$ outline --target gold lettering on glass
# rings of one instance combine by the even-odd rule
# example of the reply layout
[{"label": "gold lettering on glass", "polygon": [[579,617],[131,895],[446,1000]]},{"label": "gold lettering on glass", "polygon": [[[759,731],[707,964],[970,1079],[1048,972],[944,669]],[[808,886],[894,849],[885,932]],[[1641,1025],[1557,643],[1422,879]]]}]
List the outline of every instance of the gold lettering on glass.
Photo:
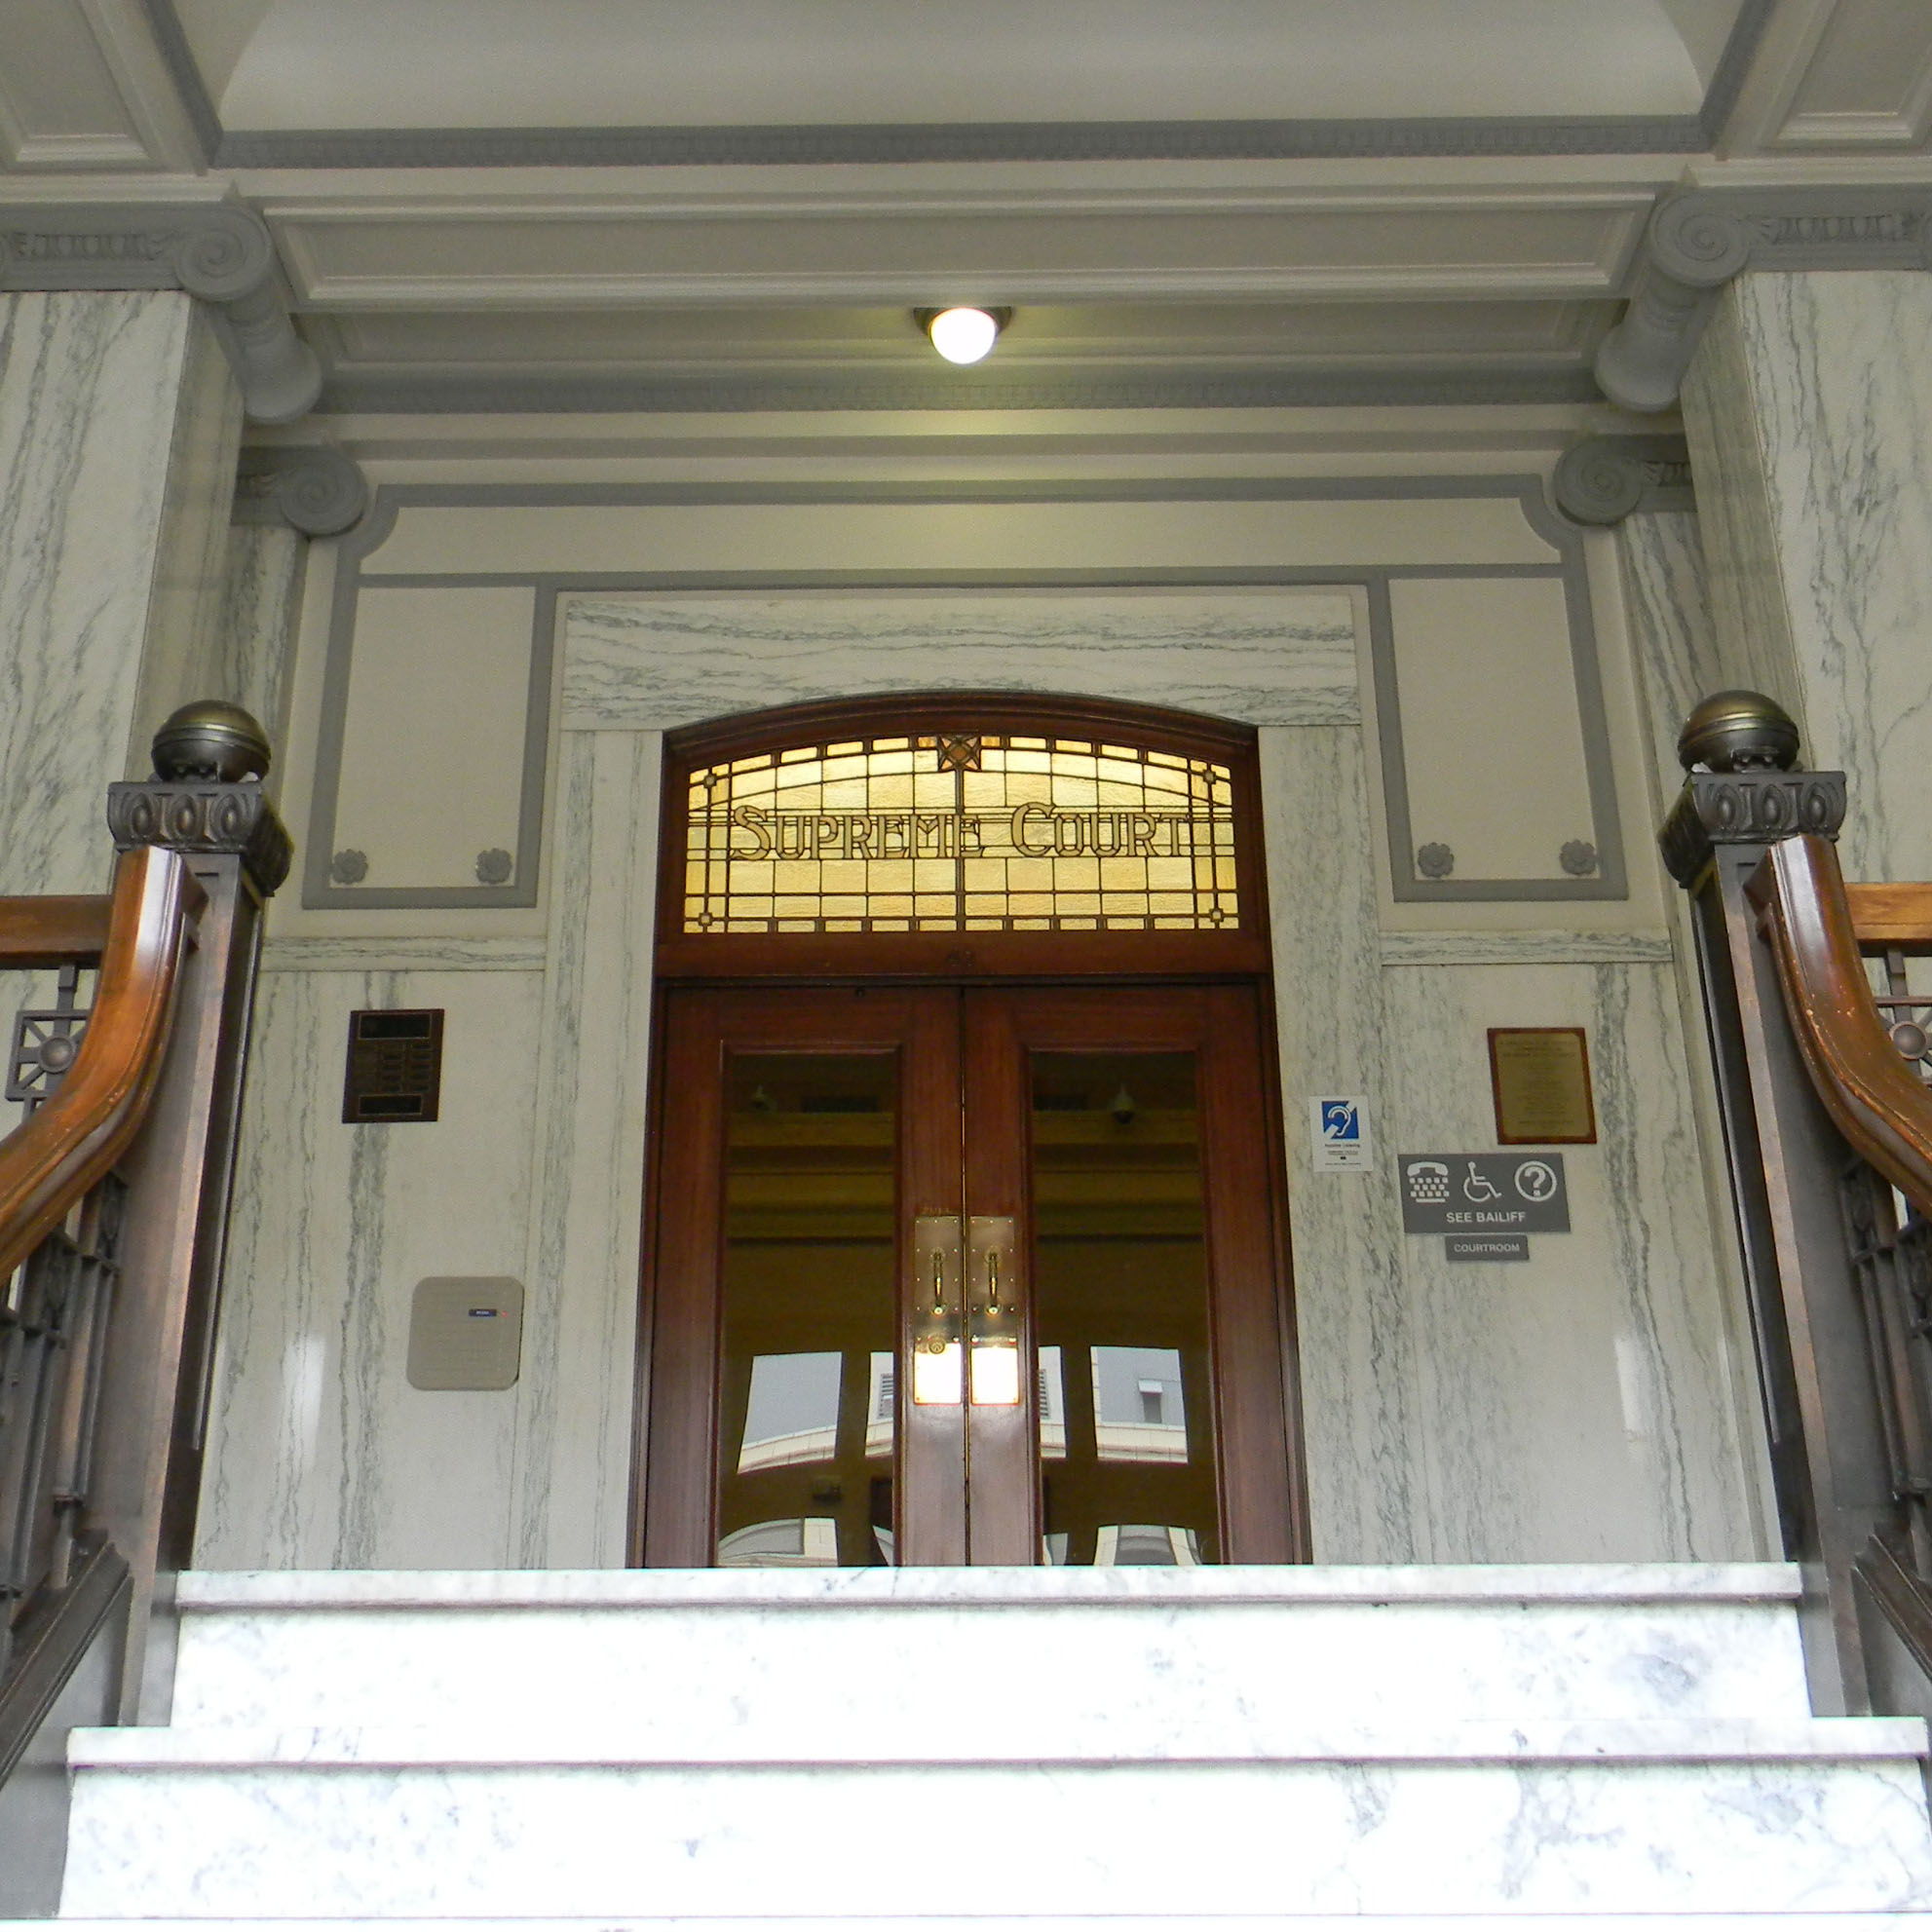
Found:
[{"label": "gold lettering on glass", "polygon": [[1235,929],[1240,919],[1231,770],[1178,753],[1060,738],[982,735],[888,738],[788,748],[691,773],[688,793],[684,930],[688,933],[934,930]]}]

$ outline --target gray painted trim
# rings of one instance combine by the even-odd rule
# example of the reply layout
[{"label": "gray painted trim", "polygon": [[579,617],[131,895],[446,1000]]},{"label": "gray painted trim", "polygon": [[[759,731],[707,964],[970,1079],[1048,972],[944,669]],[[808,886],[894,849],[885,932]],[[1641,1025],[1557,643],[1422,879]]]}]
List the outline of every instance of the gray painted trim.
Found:
[{"label": "gray painted trim", "polygon": [[510,508],[850,504],[883,505],[1209,501],[1514,499],[1533,530],[1560,555],[1577,539],[1573,528],[1550,510],[1539,478],[1517,473],[1462,474],[1380,474],[1300,477],[1268,475],[1161,478],[954,481],[950,480],[615,484],[428,483],[380,485],[371,513],[355,538],[359,558],[380,546],[400,509],[425,507]]},{"label": "gray painted trim", "polygon": [[1698,117],[1707,146],[1715,150],[1737,101],[1777,8],[1778,0],[1744,0],[1709,84]]},{"label": "gray painted trim", "polygon": [[1572,446],[1558,461],[1552,478],[1552,493],[1559,509],[1577,523],[1594,526],[1614,525],[1633,512],[1694,511],[1696,508],[1687,442],[1683,436],[1604,436],[1589,437]]},{"label": "gray painted trim", "polygon": [[[558,596],[576,590],[667,590],[1288,586],[1366,587],[1395,897],[1400,900],[1572,900],[1627,897],[1618,814],[1579,530],[1554,513],[1536,475],[1144,479],[1081,482],[632,485],[382,485],[366,517],[344,541],[339,556],[325,669],[302,903],[311,908],[387,907],[420,909],[527,906],[537,904]],[[1558,554],[1549,565],[1432,564],[1322,567],[916,572],[362,573],[361,564],[387,538],[401,508],[413,506],[579,506],[1313,500],[1419,499],[1515,500],[1531,526]],[[329,880],[357,598],[361,583],[389,587],[529,585],[534,592],[531,699],[519,816],[518,884],[511,890],[459,888],[379,889],[336,886]],[[1564,583],[1600,873],[1596,878],[1538,881],[1425,880],[1415,871],[1401,742],[1387,586],[1399,578],[1494,577],[1559,577]]]},{"label": "gray painted trim", "polygon": [[216,165],[241,169],[335,169],[887,165],[1024,162],[1273,160],[1701,153],[1708,145],[1702,114],[1665,116],[1222,120],[743,126],[241,131],[224,133],[214,154]]},{"label": "gray painted trim", "polygon": [[[1534,506],[1542,514],[1544,534],[1559,548],[1560,561],[1552,567],[1496,565],[1483,570],[1435,571],[1423,566],[1346,574],[1367,586],[1378,741],[1381,757],[1392,897],[1398,902],[1624,899],[1628,891],[1608,725],[1580,530],[1562,524],[1548,511],[1538,478],[1496,478],[1521,485],[1526,513]],[[1408,787],[1388,585],[1397,577],[1467,576],[1558,578],[1564,587],[1594,843],[1600,856],[1596,877],[1541,880],[1430,879],[1419,872]]]},{"label": "gray painted trim", "polygon": [[236,373],[247,413],[260,422],[286,423],[308,412],[322,388],[322,371],[315,354],[297,335],[280,284],[275,243],[261,215],[231,201],[177,204],[54,204],[0,208],[0,290],[83,290],[179,289],[202,301]]},{"label": "gray painted trim", "polygon": [[284,523],[309,537],[335,537],[350,529],[366,511],[370,499],[368,484],[359,465],[341,451],[322,445],[245,449],[240,457],[232,521],[244,524]]},{"label": "gray painted trim", "polygon": [[224,136],[217,109],[207,87],[172,0],[139,0],[139,6],[180,104],[195,133],[204,167],[212,164]]},{"label": "gray painted trim", "polygon": [[[387,536],[395,516],[377,510],[344,540],[335,576],[301,900],[304,907],[432,908],[528,908],[538,905],[554,673],[555,584],[525,578],[510,580],[532,585],[534,603],[514,876],[510,886],[433,889],[341,887],[330,880],[339,795],[356,611],[360,587],[360,559]],[[461,580],[452,576],[433,581],[453,586]]]},{"label": "gray painted trim", "polygon": [[1651,213],[1626,313],[1598,348],[1593,366],[1604,395],[1623,407],[1649,413],[1672,406],[1722,286],[1746,271],[1798,272],[1932,268],[1932,184],[1920,182],[1878,186],[1867,184],[1683,190],[1662,196]]},{"label": "gray painted trim", "polygon": [[1009,373],[991,363],[976,371],[952,371],[923,362],[915,368],[826,377],[655,378],[635,375],[336,375],[326,382],[317,408],[326,414],[551,414],[767,413],[835,411],[1295,408],[1329,406],[1447,406],[1598,402],[1600,390],[1588,367],[1577,365],[1379,370],[1338,366],[1241,375],[1165,370],[1097,376]]},{"label": "gray painted trim", "polygon": [[1423,117],[1223,121],[813,125],[763,127],[339,130],[226,132],[203,78],[172,0],[139,0],[159,50],[209,164],[236,168],[601,167],[1102,160],[1215,160],[1655,153],[1697,153],[1712,148],[1732,109],[1774,12],[1776,0],[1745,0],[1696,116]]},{"label": "gray painted trim", "polygon": [[1420,931],[1383,932],[1380,937],[1380,961],[1383,967],[1475,965],[1667,965],[1675,958],[1672,939],[1662,934],[1576,931],[1460,931],[1445,932]]}]

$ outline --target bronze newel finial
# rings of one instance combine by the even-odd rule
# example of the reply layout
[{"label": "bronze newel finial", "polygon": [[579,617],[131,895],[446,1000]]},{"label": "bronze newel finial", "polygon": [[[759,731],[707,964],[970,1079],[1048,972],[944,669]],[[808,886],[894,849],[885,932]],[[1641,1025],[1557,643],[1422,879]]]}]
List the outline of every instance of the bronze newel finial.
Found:
[{"label": "bronze newel finial", "polygon": [[203,700],[180,706],[163,724],[153,739],[152,752],[156,777],[172,782],[196,779],[231,784],[265,777],[271,764],[271,747],[262,727],[245,708],[220,700]]},{"label": "bronze newel finial", "polygon": [[1790,771],[1795,767],[1799,749],[1799,732],[1789,714],[1769,696],[1749,690],[1724,690],[1705,698],[1691,710],[1677,742],[1680,761],[1687,773],[1701,766],[1715,773]]}]

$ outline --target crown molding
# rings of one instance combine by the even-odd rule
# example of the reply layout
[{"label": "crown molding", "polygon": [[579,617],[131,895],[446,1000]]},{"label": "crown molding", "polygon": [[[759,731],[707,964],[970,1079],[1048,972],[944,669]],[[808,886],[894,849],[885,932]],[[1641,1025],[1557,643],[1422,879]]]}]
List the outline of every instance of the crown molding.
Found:
[{"label": "crown molding", "polygon": [[354,460],[332,447],[317,444],[244,450],[240,460],[232,521],[245,524],[285,523],[307,537],[324,538],[342,535],[360,521],[369,507],[371,492],[363,472]]},{"label": "crown molding", "polygon": [[1678,436],[1597,436],[1574,444],[1555,465],[1551,490],[1558,509],[1573,521],[1592,526],[1614,525],[1633,512],[1695,511],[1687,442]]},{"label": "crown molding", "polygon": [[1672,406],[1722,286],[1747,271],[1800,272],[1932,268],[1932,184],[1914,183],[1685,190],[1664,196],[1650,215],[1628,310],[1598,351],[1595,367],[1604,395],[1620,406],[1647,414]]},{"label": "crown molding", "polygon": [[911,411],[1229,409],[1595,402],[1599,398],[1589,371],[1581,367],[1379,370],[1343,366],[1260,374],[1159,372],[1093,377],[942,372],[802,378],[774,376],[733,380],[663,379],[618,375],[565,376],[336,376],[325,383],[317,410],[335,415],[777,413],[808,411]]},{"label": "crown molding", "polygon": [[217,167],[250,170],[549,168],[754,167],[1057,162],[1295,160],[1704,153],[1710,147],[1699,116],[1215,120],[665,127],[294,130],[224,133],[213,155]]},{"label": "crown molding", "polygon": [[206,303],[239,379],[246,412],[258,422],[284,423],[307,413],[321,389],[321,369],[313,351],[298,337],[279,284],[275,246],[266,223],[253,210],[229,203],[182,205],[126,203],[0,207],[0,291],[180,289]]}]

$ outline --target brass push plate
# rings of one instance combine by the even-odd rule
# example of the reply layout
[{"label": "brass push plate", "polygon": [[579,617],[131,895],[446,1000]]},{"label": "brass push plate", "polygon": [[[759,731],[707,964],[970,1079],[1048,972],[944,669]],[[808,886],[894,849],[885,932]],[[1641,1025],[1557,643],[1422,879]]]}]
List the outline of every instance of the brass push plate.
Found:
[{"label": "brass push plate", "polygon": [[911,1325],[913,1358],[908,1382],[915,1406],[959,1406],[964,1398],[964,1293],[961,1225],[958,1216],[928,1215],[915,1218],[912,1242]]}]

